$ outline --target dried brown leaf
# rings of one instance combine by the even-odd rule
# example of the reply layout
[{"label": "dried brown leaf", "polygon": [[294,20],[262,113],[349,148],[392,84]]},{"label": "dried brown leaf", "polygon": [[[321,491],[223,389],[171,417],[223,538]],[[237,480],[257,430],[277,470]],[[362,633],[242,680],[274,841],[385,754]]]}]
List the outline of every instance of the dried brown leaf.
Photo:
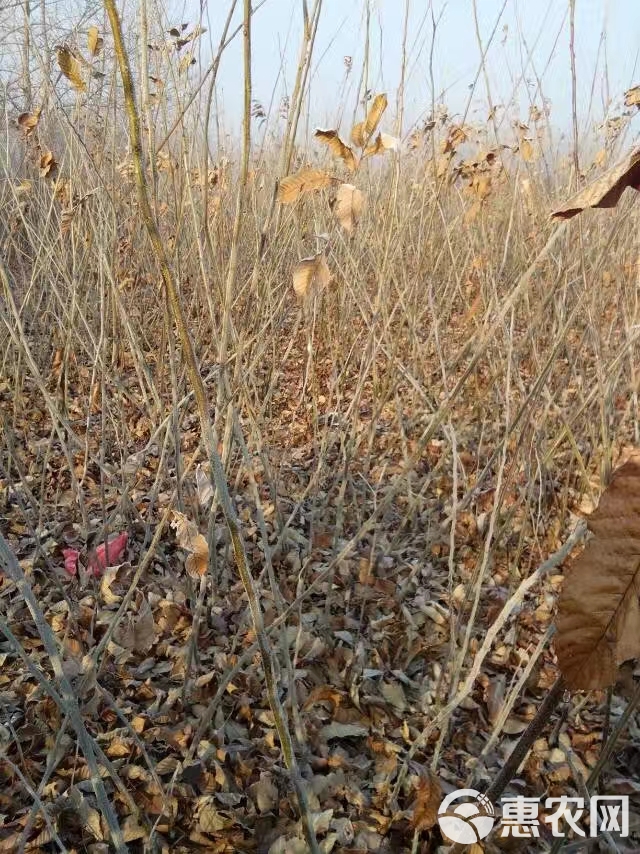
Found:
[{"label": "dried brown leaf", "polygon": [[625,189],[631,187],[636,190],[640,190],[640,149],[636,149],[627,156],[624,160],[608,170],[599,178],[577,193],[561,208],[552,213],[552,218],[568,219],[588,208],[612,208],[616,206]]},{"label": "dried brown leaf", "polygon": [[335,179],[323,171],[311,168],[303,168],[298,172],[283,179],[279,183],[277,199],[282,204],[293,204],[305,193],[318,191],[326,188],[334,183]]},{"label": "dried brown leaf", "polygon": [[88,40],[87,44],[89,52],[92,57],[96,57],[100,52],[103,46],[103,40],[99,35],[99,31],[97,27],[92,25],[88,31]]},{"label": "dried brown leaf", "polygon": [[614,471],[611,483],[603,494],[598,507],[588,519],[589,530],[594,534],[582,553],[566,573],[558,605],[557,632],[555,646],[561,671],[571,690],[590,690],[609,687],[615,683],[618,666],[627,660],[640,656],[640,452]]},{"label": "dried brown leaf", "polygon": [[420,777],[416,789],[416,799],[413,812],[413,822],[414,828],[418,833],[430,829],[435,825],[438,815],[438,809],[443,797],[442,789],[438,778],[432,772],[428,771],[426,776]]},{"label": "dried brown leaf", "polygon": [[248,791],[249,796],[255,804],[258,813],[262,814],[270,812],[277,806],[279,798],[278,788],[273,781],[272,773],[268,772],[262,772],[260,776],[260,780],[251,786]]},{"label": "dried brown leaf", "polygon": [[184,514],[174,511],[171,525],[176,532],[176,539],[179,546],[190,553],[185,562],[185,567],[190,577],[199,578],[207,572],[209,557],[209,550],[206,538],[199,532],[195,523],[188,519]]},{"label": "dried brown leaf", "polygon": [[325,257],[323,253],[318,253],[317,255],[301,260],[296,266],[293,271],[293,288],[299,299],[304,299],[316,292],[323,290],[329,283],[331,279],[331,274]]},{"label": "dried brown leaf", "polygon": [[58,165],[52,152],[50,151],[46,151],[40,156],[39,168],[41,177],[51,177],[55,172]]},{"label": "dried brown leaf", "polygon": [[625,106],[640,106],[640,85],[636,85],[625,92]]},{"label": "dried brown leaf", "polygon": [[341,140],[336,130],[331,130],[317,129],[314,136],[327,145],[333,154],[343,160],[348,170],[352,172],[356,170],[358,163],[355,155],[352,149]]},{"label": "dried brown leaf", "polygon": [[367,113],[365,121],[359,123],[354,126],[351,133],[351,138],[355,145],[359,147],[364,148],[375,131],[386,108],[388,103],[386,93],[381,93],[374,97]]},{"label": "dried brown leaf", "polygon": [[441,144],[441,150],[442,154],[454,153],[460,145],[467,141],[468,137],[467,129],[465,127],[457,125],[452,125],[449,129],[447,136]]},{"label": "dried brown leaf", "polygon": [[116,641],[122,646],[135,652],[142,653],[147,653],[154,643],[156,633],[154,620],[152,611],[148,600],[144,598],[141,604],[137,615],[131,619],[126,631],[126,637],[121,640],[116,637]]},{"label": "dried brown leaf", "polygon": [[[176,38],[175,46],[177,50],[181,50],[188,43],[193,41],[208,31],[199,25],[198,24],[191,32]],[[178,31],[174,27],[171,32],[172,35]]]},{"label": "dried brown leaf", "polygon": [[36,127],[39,121],[40,114],[40,110],[36,110],[35,112],[31,113],[26,112],[19,115],[17,122],[25,137],[28,137]]},{"label": "dried brown leaf", "polygon": [[196,59],[191,51],[182,56],[178,64],[178,73],[181,74],[185,73],[189,68],[191,66],[196,64]]},{"label": "dried brown leaf", "polygon": [[374,141],[367,145],[363,153],[363,157],[368,157],[383,153],[390,150],[396,150],[399,146],[399,141],[397,138],[384,133],[378,133]]},{"label": "dried brown leaf", "polygon": [[531,141],[524,136],[520,141],[519,147],[519,151],[522,157],[525,162],[531,162],[534,158],[534,150]]},{"label": "dried brown leaf", "polygon": [[337,219],[341,226],[349,233],[353,232],[362,213],[365,199],[363,193],[353,185],[349,184],[341,184],[337,190],[334,208],[334,212]]},{"label": "dried brown leaf", "polygon": [[86,91],[86,84],[81,73],[81,67],[79,62],[67,47],[62,46],[57,48],[57,56],[58,64],[62,73],[69,81],[74,89],[82,92]]},{"label": "dried brown leaf", "polygon": [[145,839],[148,835],[148,831],[138,823],[138,818],[134,815],[129,815],[124,821],[122,828],[123,837],[125,842],[131,842],[140,839]]}]

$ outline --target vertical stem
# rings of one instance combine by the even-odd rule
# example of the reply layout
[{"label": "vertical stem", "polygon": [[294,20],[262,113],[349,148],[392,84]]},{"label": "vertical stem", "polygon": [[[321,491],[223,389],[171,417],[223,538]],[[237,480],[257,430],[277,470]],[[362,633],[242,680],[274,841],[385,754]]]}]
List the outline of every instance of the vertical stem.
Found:
[{"label": "vertical stem", "polygon": [[575,0],[569,0],[570,12],[570,43],[569,47],[570,53],[572,92],[572,115],[573,137],[573,156],[575,176],[575,189],[579,189],[580,183],[578,136],[577,103],[577,85],[575,55],[575,10],[576,4]]},{"label": "vertical stem", "polygon": [[404,109],[405,84],[407,60],[407,46],[408,26],[410,11],[410,0],[405,0],[405,9],[403,29],[402,48],[401,75],[398,89],[396,114],[396,136],[402,137]]},{"label": "vertical stem", "polygon": [[25,101],[24,110],[29,110],[31,106],[32,90],[30,72],[30,39],[31,15],[30,0],[24,0],[24,30],[22,48],[22,71],[23,89]]}]

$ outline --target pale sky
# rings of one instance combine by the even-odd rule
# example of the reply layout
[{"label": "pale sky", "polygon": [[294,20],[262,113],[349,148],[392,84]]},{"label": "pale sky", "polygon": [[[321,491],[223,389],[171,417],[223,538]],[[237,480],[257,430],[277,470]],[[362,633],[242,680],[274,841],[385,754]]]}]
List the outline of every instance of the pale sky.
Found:
[{"label": "pale sky", "polygon": [[[521,117],[526,122],[530,99],[541,105],[538,79],[545,97],[550,101],[552,122],[563,131],[570,127],[571,91],[569,44],[569,0],[476,0],[481,38],[485,47],[497,22],[496,33],[486,56],[493,103],[512,103],[510,122],[519,104]],[[433,63],[435,98],[448,104],[450,113],[463,113],[479,68],[480,53],[476,36],[472,0],[409,0],[408,57],[405,133],[413,122],[429,113],[432,99],[429,64],[433,31],[432,14],[436,23]],[[576,0],[576,51],[579,120],[582,132],[621,110],[624,90],[640,82],[640,0]],[[347,124],[355,105],[355,94],[361,74],[365,39],[365,0],[324,0],[311,81],[311,123],[334,126],[341,116],[340,103],[346,103]],[[267,0],[255,14],[253,30],[254,98],[268,108],[272,98],[277,106],[283,94],[293,89],[302,25],[301,0]],[[405,0],[368,0],[371,9],[369,86],[374,92],[387,91],[391,109],[386,120],[392,124],[401,63]],[[226,127],[230,130],[239,117],[242,94],[241,37],[226,52],[218,79]],[[209,32],[204,38],[216,44],[228,7],[228,0],[208,0]],[[486,119],[487,101],[484,75],[480,74],[469,116],[472,121]],[[186,0],[186,5],[174,5],[176,17],[194,22],[194,0]],[[353,58],[353,70],[345,81],[344,56]],[[238,7],[235,22],[241,21]]]}]

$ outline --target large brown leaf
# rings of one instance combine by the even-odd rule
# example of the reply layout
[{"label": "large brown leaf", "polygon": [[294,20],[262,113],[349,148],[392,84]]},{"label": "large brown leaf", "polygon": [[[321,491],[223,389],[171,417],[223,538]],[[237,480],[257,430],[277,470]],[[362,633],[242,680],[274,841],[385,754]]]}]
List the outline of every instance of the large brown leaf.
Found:
[{"label": "large brown leaf", "polygon": [[331,272],[323,252],[302,260],[295,266],[292,274],[294,291],[300,300],[304,300],[309,296],[316,292],[320,291],[327,287],[331,280]]},{"label": "large brown leaf", "polygon": [[598,507],[589,518],[587,524],[594,536],[566,574],[558,606],[556,648],[560,668],[569,688],[575,690],[589,690],[609,687],[615,682],[619,664],[640,655],[640,452],[636,453],[615,471],[610,484],[603,494]]},{"label": "large brown leaf", "polygon": [[553,212],[552,217],[560,219],[569,219],[581,212],[586,208],[612,208],[616,206],[622,194],[627,187],[631,187],[636,190],[640,190],[640,148],[632,152],[621,162],[617,164],[607,171],[599,178],[584,188],[570,199],[565,206]]},{"label": "large brown leaf", "polygon": [[341,226],[349,233],[353,232],[362,213],[365,199],[363,193],[353,185],[344,183],[340,185],[337,191],[334,207],[334,213]]},{"label": "large brown leaf", "polygon": [[348,170],[352,172],[356,170],[358,164],[353,150],[341,140],[337,131],[331,129],[327,130],[318,128],[315,132],[315,137],[327,145],[335,156],[343,160]]},{"label": "large brown leaf", "polygon": [[86,84],[82,76],[81,70],[81,66],[78,60],[66,46],[59,46],[57,49],[57,56],[58,64],[62,73],[69,81],[74,89],[82,92],[86,91]]},{"label": "large brown leaf", "polygon": [[351,133],[351,138],[355,145],[359,147],[364,148],[375,131],[386,108],[388,103],[386,94],[382,93],[374,97],[368,110],[365,121],[359,123],[354,126]]},{"label": "large brown leaf", "polygon": [[324,189],[334,183],[335,179],[331,176],[319,170],[311,168],[303,168],[296,173],[284,178],[279,182],[277,200],[282,204],[293,204],[304,194],[317,191]]}]

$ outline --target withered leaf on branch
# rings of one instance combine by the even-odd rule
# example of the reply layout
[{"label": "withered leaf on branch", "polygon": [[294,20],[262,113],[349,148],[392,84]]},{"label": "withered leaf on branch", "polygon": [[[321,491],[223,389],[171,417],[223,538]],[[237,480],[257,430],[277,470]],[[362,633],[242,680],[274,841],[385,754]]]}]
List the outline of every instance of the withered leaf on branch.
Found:
[{"label": "withered leaf on branch", "polygon": [[374,141],[367,145],[363,153],[363,157],[368,157],[383,153],[390,150],[397,150],[399,146],[399,141],[397,138],[384,133],[378,133],[375,138]]},{"label": "withered leaf on branch", "polygon": [[359,147],[364,148],[375,131],[386,108],[388,103],[386,94],[382,93],[375,96],[372,101],[367,114],[365,121],[357,124],[353,127],[351,134],[351,138],[355,145]]},{"label": "withered leaf on branch", "polygon": [[57,163],[53,154],[51,151],[47,151],[41,154],[39,165],[40,173],[41,177],[51,177],[57,169]]},{"label": "withered leaf on branch", "polygon": [[556,623],[557,633],[555,643],[559,666],[569,688],[573,690],[589,690],[607,688],[615,683],[619,665],[640,655],[640,451],[636,453],[615,471],[610,484],[603,494],[598,507],[587,520],[588,528],[594,535],[580,556],[566,572],[558,607]]},{"label": "withered leaf on branch", "polygon": [[293,288],[299,299],[304,299],[313,293],[324,289],[329,283],[331,279],[331,273],[324,255],[322,252],[315,255],[301,260],[295,267],[293,271]]},{"label": "withered leaf on branch", "polygon": [[39,109],[31,113],[26,112],[18,115],[17,123],[26,138],[31,134],[38,124],[40,115],[40,111]]},{"label": "withered leaf on branch", "polygon": [[350,184],[341,184],[337,190],[334,208],[334,212],[338,221],[344,230],[350,233],[354,230],[361,215],[364,205],[364,195],[359,189]]},{"label": "withered leaf on branch", "polygon": [[57,48],[57,56],[58,64],[62,73],[69,81],[72,87],[78,91],[86,92],[86,84],[82,76],[80,63],[67,47],[63,46]]},{"label": "withered leaf on branch", "polygon": [[636,85],[625,92],[625,106],[636,106],[640,107],[640,85]]},{"label": "withered leaf on branch", "polygon": [[336,181],[334,178],[323,171],[311,168],[304,168],[297,172],[284,178],[279,182],[277,200],[283,204],[294,204],[303,194],[321,190],[326,188]]},{"label": "withered leaf on branch", "polygon": [[352,172],[356,170],[358,164],[356,157],[352,149],[341,140],[336,130],[317,129],[315,132],[315,137],[328,146],[333,154],[343,160],[348,170]]},{"label": "withered leaf on branch", "polygon": [[100,52],[103,46],[103,40],[99,35],[99,29],[95,26],[90,26],[88,32],[88,49],[91,56],[95,58]]},{"label": "withered leaf on branch", "polygon": [[625,159],[608,170],[599,178],[588,185],[571,198],[564,206],[552,213],[552,218],[568,219],[581,212],[586,208],[612,208],[616,206],[625,189],[631,187],[636,190],[640,190],[640,149],[636,149],[628,155]]}]

